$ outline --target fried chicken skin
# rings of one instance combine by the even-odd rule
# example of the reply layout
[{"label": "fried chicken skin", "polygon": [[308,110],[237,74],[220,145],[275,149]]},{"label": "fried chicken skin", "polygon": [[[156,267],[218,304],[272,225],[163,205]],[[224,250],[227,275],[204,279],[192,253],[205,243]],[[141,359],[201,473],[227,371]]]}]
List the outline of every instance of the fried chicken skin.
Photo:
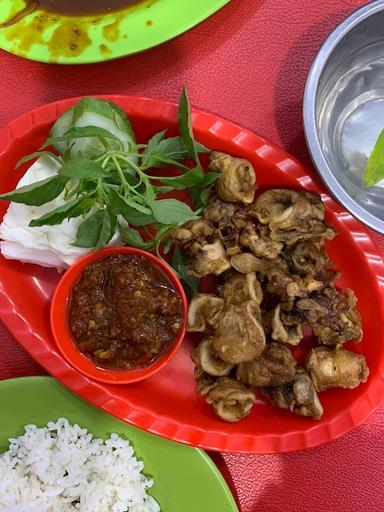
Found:
[{"label": "fried chicken skin", "polygon": [[214,241],[214,227],[203,219],[200,219],[187,222],[182,226],[173,230],[171,234],[173,241],[177,243],[181,249],[191,256],[197,253],[201,246]]},{"label": "fried chicken skin", "polygon": [[276,228],[284,230],[293,228],[308,229],[307,222],[312,219],[323,221],[325,216],[325,211],[324,206],[319,196],[306,192],[287,189],[271,189],[261,194],[256,200],[253,209],[260,223],[272,225]]},{"label": "fried chicken skin", "polygon": [[271,313],[271,324],[272,330],[271,335],[272,339],[284,343],[294,346],[299,344],[304,336],[301,322],[299,318],[285,313],[281,309],[281,304],[279,304]]},{"label": "fried chicken skin", "polygon": [[327,347],[315,347],[309,354],[306,360],[305,366],[312,380],[317,391],[323,391],[330,388],[339,387],[349,389],[353,389],[368,379],[369,371],[365,359],[363,355],[359,355],[341,348],[332,349]]},{"label": "fried chicken skin", "polygon": [[197,382],[197,388],[204,397],[207,403],[211,405],[218,416],[224,420],[230,422],[236,422],[246,417],[250,412],[255,401],[255,396],[253,392],[245,386],[236,380],[229,377],[219,377],[215,379],[210,378],[198,371],[196,378]]},{"label": "fried chicken skin", "polygon": [[241,362],[248,361],[260,355],[264,349],[266,340],[264,330],[261,321],[260,309],[257,303],[253,301],[248,301],[239,305],[229,304],[223,311],[215,333],[212,336],[212,345],[213,349],[219,358],[231,364],[237,364]]},{"label": "fried chicken skin", "polygon": [[251,251],[257,258],[265,258],[269,260],[275,260],[280,254],[284,246],[284,244],[271,238],[267,228],[261,224],[259,226],[252,222],[248,222],[242,229],[239,239],[240,245]]},{"label": "fried chicken skin", "polygon": [[225,250],[220,240],[216,239],[214,242],[202,244],[198,247],[195,247],[195,252],[194,256],[190,261],[189,271],[190,275],[197,277],[204,277],[210,274],[219,275],[227,270],[231,267],[230,261],[226,255]]},{"label": "fried chicken skin", "polygon": [[207,332],[215,328],[218,323],[221,313],[224,307],[224,300],[212,294],[201,293],[194,296],[191,301],[188,312],[188,325],[187,330],[190,332]]},{"label": "fried chicken skin", "polygon": [[[232,422],[238,421],[248,415],[255,401],[255,396],[250,387],[258,388],[271,404],[299,415],[319,420],[324,412],[317,393],[333,387],[352,388],[367,380],[369,371],[363,356],[344,350],[341,345],[349,340],[360,341],[362,337],[361,319],[356,304],[356,297],[351,290],[341,290],[333,284],[339,275],[326,250],[326,242],[336,236],[336,231],[327,223],[324,205],[320,196],[303,190],[277,189],[266,190],[255,197],[257,187],[255,170],[249,161],[214,151],[209,156],[208,166],[210,171],[220,173],[214,187],[216,192],[204,209],[197,212],[203,216],[174,229],[170,237],[188,257],[188,274],[201,278],[213,275],[216,286],[213,294],[199,293],[191,301],[188,316],[188,331],[205,335],[192,352],[197,390],[220,418]],[[310,350],[305,361],[305,368],[298,365],[291,350],[302,342],[310,327],[319,346]]]},{"label": "fried chicken skin", "polygon": [[308,298],[304,298],[297,301],[295,308],[311,326],[320,343],[326,345],[337,345],[350,340],[361,341],[362,337],[361,318],[356,306],[357,300],[352,290],[340,291],[332,284],[328,284],[327,286],[320,290],[311,293]]},{"label": "fried chicken skin", "polygon": [[319,399],[315,388],[309,376],[303,368],[298,367],[294,377],[291,382],[278,387],[267,387],[262,389],[262,393],[272,404],[284,409],[286,409],[296,414],[304,416],[311,417],[316,420],[320,419],[323,413],[323,408]]},{"label": "fried chicken skin", "polygon": [[229,202],[224,201],[218,197],[214,197],[204,210],[204,220],[217,229],[225,230],[231,228],[240,231],[247,223],[247,210],[245,205],[241,203]]},{"label": "fried chicken skin", "polygon": [[240,363],[237,367],[236,377],[241,383],[255,387],[271,387],[280,386],[288,383],[292,381],[295,375],[297,363],[289,349],[280,343],[270,342],[260,356],[248,362]]},{"label": "fried chicken skin", "polygon": [[214,229],[214,236],[221,241],[228,257],[241,252],[241,247],[239,241],[241,231],[247,222],[247,211],[244,204],[234,203],[229,203],[222,200],[216,196],[204,210],[204,219],[212,225]]},{"label": "fried chicken skin", "polygon": [[335,232],[325,221],[325,209],[320,196],[308,192],[285,189],[271,189],[261,194],[254,203],[251,210],[254,216],[263,224],[268,225],[271,231],[271,238],[288,245],[293,244],[301,240],[305,240],[313,238],[319,238],[329,240],[335,236]]},{"label": "fried chicken skin", "polygon": [[288,264],[290,273],[303,277],[310,277],[323,282],[333,281],[339,277],[339,273],[337,272],[324,247],[322,240],[313,239],[299,242],[284,249],[283,256]]},{"label": "fried chicken skin", "polygon": [[218,288],[218,293],[224,300],[228,304],[240,304],[251,300],[260,305],[263,299],[263,294],[261,285],[257,278],[256,273],[241,274],[236,272],[231,271],[224,276],[224,281]]},{"label": "fried chicken skin", "polygon": [[283,272],[288,272],[288,267],[285,261],[281,258],[277,258],[273,261],[262,258],[256,257],[255,255],[248,252],[244,252],[232,256],[230,260],[232,268],[241,273],[246,274],[254,272],[260,272],[262,275],[274,269],[277,269]]},{"label": "fried chicken skin", "polygon": [[202,339],[198,346],[194,348],[191,355],[192,359],[196,365],[202,369],[206,373],[213,376],[224,376],[228,375],[233,368],[233,365],[225,362],[218,358],[214,352],[212,348],[212,340],[209,336]]},{"label": "fried chicken skin", "polygon": [[222,174],[216,182],[216,188],[217,194],[223,201],[249,204],[253,202],[256,189],[256,173],[251,163],[247,160],[234,157],[224,153],[216,152],[211,152],[209,162],[209,170]]}]

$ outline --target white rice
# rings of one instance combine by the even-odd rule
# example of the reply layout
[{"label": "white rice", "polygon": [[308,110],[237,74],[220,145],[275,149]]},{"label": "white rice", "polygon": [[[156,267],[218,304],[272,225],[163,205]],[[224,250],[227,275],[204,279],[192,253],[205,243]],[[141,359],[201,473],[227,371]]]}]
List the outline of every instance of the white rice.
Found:
[{"label": "white rice", "polygon": [[94,439],[92,435],[77,425],[70,425],[67,419],[61,418],[55,423],[51,422],[44,429],[33,425],[25,425],[25,435],[10,440],[9,450],[0,456],[0,512],[68,512],[72,511],[91,512],[160,512],[158,504],[147,492],[154,482],[141,473],[145,465],[134,456],[134,451],[129,442],[112,433],[108,440]]}]

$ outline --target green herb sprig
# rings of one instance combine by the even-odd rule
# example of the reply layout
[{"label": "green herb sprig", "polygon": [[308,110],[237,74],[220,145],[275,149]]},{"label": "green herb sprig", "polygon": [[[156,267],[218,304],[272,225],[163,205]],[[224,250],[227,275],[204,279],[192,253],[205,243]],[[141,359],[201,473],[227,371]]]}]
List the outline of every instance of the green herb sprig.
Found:
[{"label": "green herb sprig", "polygon": [[[56,124],[65,125],[65,131],[57,136],[50,136],[38,151],[20,159],[18,166],[41,156],[49,157],[56,163],[58,170],[55,176],[0,195],[0,199],[35,206],[46,204],[63,194],[66,203],[31,221],[29,226],[58,225],[67,219],[83,216],[83,220],[77,231],[75,246],[92,249],[99,249],[107,245],[118,229],[123,241],[129,245],[151,251],[168,253],[171,249],[170,233],[175,227],[200,217],[209,197],[210,190],[220,174],[212,172],[205,173],[198,155],[210,151],[194,139],[191,111],[186,89],[182,89],[178,111],[178,123],[180,135],[167,138],[165,130],[155,134],[146,144],[137,144],[130,124],[124,113],[114,104],[86,97],[61,117]],[[190,192],[194,208],[175,198],[163,198],[162,194],[185,189]],[[90,113],[102,120],[103,126],[77,126],[75,122]],[[165,166],[174,166],[179,173],[172,176],[159,176],[150,171]],[[179,252],[175,251],[174,264],[180,276],[188,280]],[[60,148],[58,155],[46,149],[52,146]],[[195,163],[192,169],[184,162],[189,159]],[[55,126],[52,131],[59,131]]]}]

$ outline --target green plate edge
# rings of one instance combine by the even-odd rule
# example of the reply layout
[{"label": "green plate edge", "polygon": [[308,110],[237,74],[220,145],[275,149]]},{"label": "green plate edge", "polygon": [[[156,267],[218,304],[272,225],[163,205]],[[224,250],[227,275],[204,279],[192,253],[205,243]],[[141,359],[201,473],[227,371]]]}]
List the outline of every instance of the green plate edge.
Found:
[{"label": "green plate edge", "polygon": [[[122,11],[105,15],[80,18],[65,18],[58,16],[59,21],[69,20],[92,25],[86,30],[92,42],[80,55],[74,56],[53,55],[49,53],[48,44],[36,43],[26,50],[21,42],[25,37],[26,32],[24,23],[33,21],[38,14],[31,14],[22,21],[9,28],[0,28],[0,48],[19,56],[29,59],[47,63],[70,64],[81,64],[107,61],[143,51],[165,42],[185,32],[212,15],[232,0],[189,0],[187,8],[181,0],[146,0],[142,5]],[[0,5],[0,22],[6,20],[14,7],[14,0],[1,0]],[[53,31],[57,24],[44,29],[43,35],[47,40],[51,38]],[[104,30],[107,25],[110,29],[108,33],[117,40],[105,39]],[[14,28],[21,39],[9,38]],[[110,53],[106,54],[100,50],[101,45],[106,45]],[[90,20],[98,18],[98,24],[93,25]],[[118,22],[115,32],[113,35],[114,23]],[[148,21],[152,22],[151,26],[146,25]]]},{"label": "green plate edge", "polygon": [[53,378],[43,376],[23,377],[0,381],[0,453],[8,448],[8,438],[22,435],[24,425],[32,423],[42,427],[49,421],[62,417],[68,418],[72,422],[86,428],[97,437],[106,438],[111,432],[116,432],[131,441],[138,458],[144,460],[144,474],[154,477],[154,484],[150,492],[159,502],[162,512],[238,512],[238,508],[227,484],[215,464],[204,451],[167,440],[153,435],[124,423],[92,406],[75,395]]}]

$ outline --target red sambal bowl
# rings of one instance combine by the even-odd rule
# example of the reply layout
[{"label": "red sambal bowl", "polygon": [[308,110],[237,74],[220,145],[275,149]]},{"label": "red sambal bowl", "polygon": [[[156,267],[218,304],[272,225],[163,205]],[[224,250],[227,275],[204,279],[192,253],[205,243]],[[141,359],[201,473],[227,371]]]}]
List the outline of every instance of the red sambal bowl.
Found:
[{"label": "red sambal bowl", "polygon": [[[183,288],[177,276],[167,263],[154,255],[139,249],[123,246],[105,248],[97,252],[92,252],[81,258],[67,270],[59,282],[52,299],[50,314],[52,332],[57,345],[64,358],[77,370],[91,379],[110,384],[127,384],[137,382],[148,378],[164,368],[164,367],[175,355],[182,343],[185,335],[187,319],[187,299]],[[182,305],[183,323],[175,339],[165,352],[146,366],[132,369],[106,368],[99,366],[89,357],[80,351],[72,335],[68,320],[68,311],[73,287],[79,279],[86,267],[109,256],[121,254],[139,256],[143,257],[163,272],[173,288],[181,299]]]}]

